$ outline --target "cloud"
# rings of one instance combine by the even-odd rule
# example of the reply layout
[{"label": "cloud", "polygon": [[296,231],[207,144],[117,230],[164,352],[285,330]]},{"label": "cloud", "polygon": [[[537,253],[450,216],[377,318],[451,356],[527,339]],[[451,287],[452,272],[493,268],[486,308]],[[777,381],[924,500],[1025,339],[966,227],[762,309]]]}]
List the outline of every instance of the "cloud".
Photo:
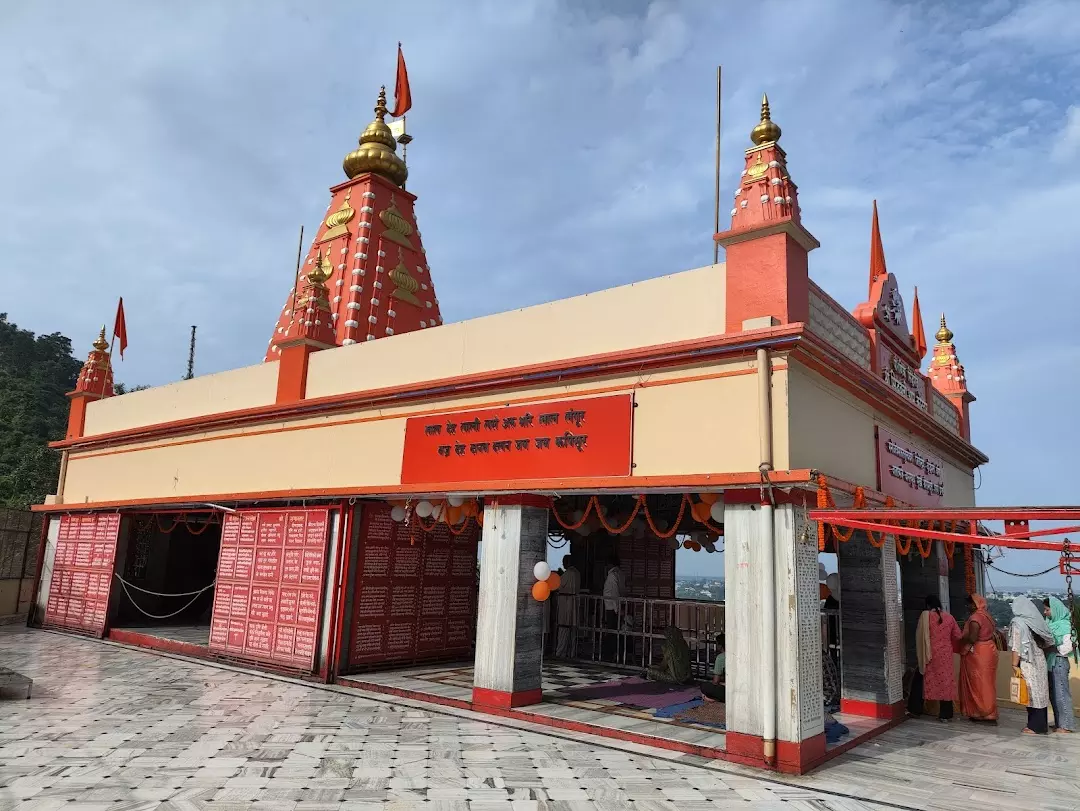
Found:
[{"label": "cloud", "polygon": [[1052,149],[1052,157],[1058,161],[1065,161],[1075,158],[1080,152],[1080,106],[1071,105],[1066,112],[1066,123],[1058,135]]},{"label": "cloud", "polygon": [[192,0],[181,7],[120,1],[108,4],[8,4],[0,7],[0,92],[8,112],[0,121],[0,230],[11,318],[25,328],[68,333],[81,354],[124,294],[132,343],[118,376],[130,384],[174,381],[184,372],[189,324],[199,324],[198,373],[258,363],[291,281],[299,225],[312,232],[341,176],[340,162],[369,120],[378,85],[392,82],[396,40],[404,41],[416,105],[410,115],[409,183],[446,319],[458,320],[699,266],[712,260],[714,69],[724,67],[722,224],[763,91],[768,91],[808,227],[823,243],[811,257],[811,275],[849,308],[865,295],[871,199],[878,198],[888,263],[908,295],[916,283],[926,312],[947,311],[974,394],[975,442],[993,458],[978,496],[984,504],[1076,500],[1062,447],[1078,445],[1067,406],[1080,398],[1080,384],[1058,364],[1016,365],[1016,358],[1076,357],[1070,305],[1080,296],[1080,278],[1071,272],[1080,244],[1073,213],[1080,185],[1078,18],[1065,2],[922,3],[756,0],[752,2],[605,0],[480,0],[459,3],[413,0],[379,8],[347,0],[319,3]]}]

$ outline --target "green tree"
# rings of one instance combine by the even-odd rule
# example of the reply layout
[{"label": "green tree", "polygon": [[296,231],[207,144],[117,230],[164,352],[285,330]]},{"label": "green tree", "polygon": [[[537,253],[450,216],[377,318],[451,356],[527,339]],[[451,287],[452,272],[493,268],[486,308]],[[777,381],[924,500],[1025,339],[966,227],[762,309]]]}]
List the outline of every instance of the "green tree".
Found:
[{"label": "green tree", "polygon": [[1008,601],[994,597],[987,597],[987,609],[998,628],[1007,626],[1012,621],[1013,613],[1010,603]]},{"label": "green tree", "polygon": [[0,313],[0,505],[21,509],[43,500],[45,495],[54,491],[58,475],[59,454],[46,446],[48,442],[62,439],[66,431],[68,408],[66,393],[74,388],[82,364],[72,356],[71,340],[60,334],[36,335],[9,322],[6,313]]}]

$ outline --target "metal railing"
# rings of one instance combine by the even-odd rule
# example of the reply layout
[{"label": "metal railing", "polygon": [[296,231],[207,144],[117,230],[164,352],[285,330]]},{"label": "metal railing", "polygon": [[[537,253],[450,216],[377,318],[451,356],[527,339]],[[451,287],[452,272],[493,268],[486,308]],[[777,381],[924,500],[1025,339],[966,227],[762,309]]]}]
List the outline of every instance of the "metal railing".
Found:
[{"label": "metal railing", "polygon": [[[660,661],[665,629],[672,624],[681,630],[690,650],[693,675],[699,678],[710,677],[715,656],[718,652],[717,635],[724,633],[725,607],[723,603],[650,598],[626,598],[619,601],[618,627],[610,627],[602,595],[559,595],[558,600],[574,600],[574,624],[557,621],[566,616],[565,609],[557,615],[555,647],[556,655],[578,661],[610,664],[639,669],[644,669]],[[556,601],[557,612],[563,606]]]}]

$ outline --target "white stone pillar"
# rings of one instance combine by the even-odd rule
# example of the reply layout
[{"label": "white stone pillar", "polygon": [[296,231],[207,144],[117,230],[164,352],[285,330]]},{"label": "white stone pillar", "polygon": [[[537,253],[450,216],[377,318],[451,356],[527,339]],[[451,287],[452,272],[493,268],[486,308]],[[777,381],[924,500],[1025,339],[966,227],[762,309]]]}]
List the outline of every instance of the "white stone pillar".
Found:
[{"label": "white stone pillar", "polygon": [[842,689],[841,711],[852,714],[887,719],[901,717],[904,711],[902,686],[903,648],[901,637],[901,609],[898,598],[895,541],[888,535],[880,548],[873,546],[863,531],[856,531],[849,542],[838,544],[838,567],[840,576]]},{"label": "white stone pillar", "polygon": [[[774,539],[765,538],[757,490],[740,492],[729,490],[725,494],[725,538],[727,753],[734,759],[759,765],[763,762],[764,712],[762,682],[763,645],[775,638],[776,658],[777,767],[782,771],[800,773],[812,768],[825,754],[821,629],[816,524],[806,522],[804,506],[780,502],[784,495],[779,492],[774,517]],[[771,542],[775,547],[776,621],[775,636],[764,626],[761,599],[764,572],[761,564],[763,544]]]},{"label": "white stone pillar", "polygon": [[474,704],[491,707],[508,708],[538,703],[542,700],[543,605],[532,597],[535,563],[547,560],[548,501],[538,496],[515,495],[492,498],[485,505],[482,541],[473,697]]}]

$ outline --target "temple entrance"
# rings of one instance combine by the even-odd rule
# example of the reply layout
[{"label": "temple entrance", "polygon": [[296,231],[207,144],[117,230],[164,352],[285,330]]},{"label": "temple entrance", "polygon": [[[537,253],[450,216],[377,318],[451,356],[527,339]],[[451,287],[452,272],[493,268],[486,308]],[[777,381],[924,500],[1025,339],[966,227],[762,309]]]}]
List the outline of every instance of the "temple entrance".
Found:
[{"label": "temple entrance", "polygon": [[140,633],[192,645],[207,646],[209,639],[215,577],[221,540],[220,517],[208,512],[182,514],[137,514],[131,517],[126,541],[116,563],[114,591],[117,595],[110,627],[114,629],[137,629]]}]

